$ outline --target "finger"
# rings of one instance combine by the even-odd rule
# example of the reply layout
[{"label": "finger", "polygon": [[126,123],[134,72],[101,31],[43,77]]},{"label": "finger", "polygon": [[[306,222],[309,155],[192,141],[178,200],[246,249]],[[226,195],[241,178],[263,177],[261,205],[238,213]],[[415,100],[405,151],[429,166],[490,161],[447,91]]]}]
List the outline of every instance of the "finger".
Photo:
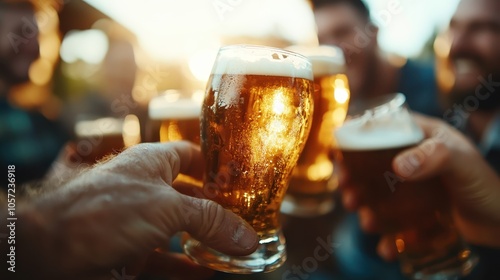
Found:
[{"label": "finger", "polygon": [[97,164],[93,167],[102,171],[111,171],[116,173],[127,174],[133,173],[140,169],[142,176],[151,179],[161,179],[169,185],[172,185],[172,181],[176,178],[179,173],[185,174],[201,181],[204,168],[202,157],[199,147],[187,141],[180,141],[178,142],[156,143],[144,143],[133,146],[125,150],[121,153]]},{"label": "finger", "polygon": [[[180,231],[186,231],[207,246],[226,254],[233,255],[247,255],[255,251],[258,245],[258,238],[256,233],[250,225],[230,211],[210,200],[194,198],[175,192],[170,187],[158,191],[156,197],[164,208],[162,212],[165,216],[162,220],[164,234],[171,236]],[[172,179],[180,172],[191,175],[201,175],[203,168],[200,164],[202,158],[198,147],[188,142],[171,142],[158,144],[141,144],[124,152],[121,156],[121,161],[115,160],[115,165],[121,165],[122,172],[129,170],[132,163],[141,164],[135,159],[139,157],[150,156],[151,158],[145,168],[149,167],[149,176],[155,176],[159,174],[168,185],[172,185]],[[143,168],[143,173],[148,171]]]},{"label": "finger", "polygon": [[178,231],[186,231],[192,236],[204,244],[218,251],[231,255],[247,255],[255,251],[258,245],[258,236],[251,226],[232,212],[223,208],[222,206],[210,200],[196,198],[180,194],[181,202],[177,208],[176,213],[181,217],[174,217],[178,224],[173,226]]},{"label": "finger", "polygon": [[182,279],[191,280],[189,279],[197,280],[210,279],[215,272],[207,268],[198,265],[193,262],[185,255],[155,251],[150,255],[144,268],[141,274],[150,277],[161,277],[169,279]]},{"label": "finger", "polygon": [[447,146],[441,141],[435,138],[425,139],[418,147],[411,148],[402,152],[395,157],[393,161],[393,168],[397,175],[405,179],[412,180],[429,179],[450,169],[451,152]]},{"label": "finger", "polygon": [[[184,207],[181,212],[183,216],[184,226],[185,230],[198,240],[207,246],[224,253],[231,255],[247,255],[255,251],[258,245],[258,237],[253,228],[233,213],[212,201],[181,195]],[[165,151],[168,159],[172,166],[179,163],[178,157],[180,160],[179,171],[184,174],[198,176],[195,178],[200,178],[204,167],[199,163],[203,162],[201,154],[198,147],[188,142],[172,142],[164,145]],[[177,157],[168,155],[173,149],[177,154]],[[200,193],[201,188],[190,190],[195,192]]]},{"label": "finger", "polygon": [[397,259],[398,251],[397,253],[397,248],[393,237],[387,235],[383,235],[385,236],[382,236],[377,246],[377,253],[386,261],[394,261]]},{"label": "finger", "polygon": [[176,177],[179,173],[187,175],[199,180],[201,180],[203,175],[204,167],[204,163],[202,155],[199,146],[189,142],[185,141],[180,141],[178,142],[174,142],[162,143],[159,147],[159,153],[167,160],[169,165],[174,171],[173,176]]},{"label": "finger", "polygon": [[191,178],[186,179],[184,178],[177,178],[173,183],[172,187],[179,192],[185,195],[191,196],[192,197],[203,198],[207,198],[207,197],[204,193],[204,192],[201,181],[195,181],[194,179],[190,180]]}]

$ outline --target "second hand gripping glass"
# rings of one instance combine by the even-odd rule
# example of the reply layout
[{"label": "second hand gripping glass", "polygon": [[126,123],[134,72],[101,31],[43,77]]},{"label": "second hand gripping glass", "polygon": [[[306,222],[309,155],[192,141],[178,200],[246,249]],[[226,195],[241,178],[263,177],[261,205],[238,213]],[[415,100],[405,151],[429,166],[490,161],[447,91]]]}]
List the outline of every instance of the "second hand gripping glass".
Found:
[{"label": "second hand gripping glass", "polygon": [[402,272],[412,279],[447,280],[457,279],[469,273],[477,261],[460,236],[453,222],[449,195],[438,178],[431,178],[424,181],[410,182],[397,177],[392,171],[392,161],[397,154],[410,147],[415,147],[424,140],[424,133],[416,124],[406,105],[405,97],[401,92],[368,100],[350,108],[351,114],[340,128],[334,132],[342,155],[342,163],[345,171],[349,174],[350,182],[364,198],[365,206],[370,208],[377,222],[377,227],[380,233],[392,238],[397,248]]}]

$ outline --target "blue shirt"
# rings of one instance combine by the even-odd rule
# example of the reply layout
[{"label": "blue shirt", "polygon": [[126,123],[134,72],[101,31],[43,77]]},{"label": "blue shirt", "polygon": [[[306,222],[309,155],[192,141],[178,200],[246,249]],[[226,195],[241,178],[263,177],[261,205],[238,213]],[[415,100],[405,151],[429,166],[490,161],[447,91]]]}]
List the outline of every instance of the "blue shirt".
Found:
[{"label": "blue shirt", "polygon": [[400,77],[398,91],[405,94],[407,103],[411,110],[431,116],[443,118],[442,111],[440,108],[438,100],[438,93],[435,75],[434,65],[421,62],[416,62],[408,59],[406,63],[400,70]]},{"label": "blue shirt", "polygon": [[15,165],[16,175],[16,183],[21,184],[32,180],[41,179],[48,170],[66,141],[67,138],[56,122],[48,120],[41,114],[37,112],[29,112],[13,107],[4,99],[0,99],[0,169],[7,170],[7,165]]}]

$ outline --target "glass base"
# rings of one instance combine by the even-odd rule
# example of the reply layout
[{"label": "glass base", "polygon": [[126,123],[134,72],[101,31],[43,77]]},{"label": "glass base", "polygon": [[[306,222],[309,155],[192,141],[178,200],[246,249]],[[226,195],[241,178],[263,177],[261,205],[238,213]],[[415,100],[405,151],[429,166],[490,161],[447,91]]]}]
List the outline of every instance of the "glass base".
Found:
[{"label": "glass base", "polygon": [[[479,258],[468,250],[465,250],[463,253],[452,258],[438,262],[420,269],[410,268],[414,270],[410,273],[406,272],[410,279],[421,280],[455,280],[460,278],[469,274],[478,262]],[[409,268],[402,267],[403,272],[409,269]]]},{"label": "glass base", "polygon": [[192,238],[187,234],[183,241],[183,250],[194,262],[200,265],[216,270],[229,273],[242,274],[247,274],[261,272],[270,272],[280,267],[285,262],[287,257],[286,252],[285,239],[280,229],[260,236],[259,246],[255,252],[246,256],[229,256],[205,246],[198,241]]},{"label": "glass base", "polygon": [[332,211],[335,207],[335,202],[332,194],[314,195],[299,195],[286,194],[283,201],[280,209],[281,213],[297,217],[314,217],[324,215]]}]

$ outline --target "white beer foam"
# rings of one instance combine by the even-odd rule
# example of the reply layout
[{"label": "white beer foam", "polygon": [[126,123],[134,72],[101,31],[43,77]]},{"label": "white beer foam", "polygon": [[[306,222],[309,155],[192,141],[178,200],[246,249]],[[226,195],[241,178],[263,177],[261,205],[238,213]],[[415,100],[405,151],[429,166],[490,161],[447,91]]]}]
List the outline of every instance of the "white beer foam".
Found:
[{"label": "white beer foam", "polygon": [[312,64],[313,72],[314,76],[329,75],[334,74],[345,73],[346,70],[345,65],[345,60],[343,52],[339,47],[333,46],[324,45],[316,46],[303,46],[297,45],[288,47],[287,49],[301,54],[305,56],[310,60]]},{"label": "white beer foam", "polygon": [[345,73],[345,65],[343,61],[343,57],[341,58],[337,57],[317,56],[312,56],[307,58],[309,58],[312,64],[313,72],[314,76],[330,75],[333,74]]},{"label": "white beer foam", "polygon": [[100,119],[80,121],[77,122],[75,126],[75,134],[79,137],[104,136],[105,135],[121,135],[123,130],[123,120],[114,118],[100,118]]},{"label": "white beer foam", "polygon": [[150,101],[148,109],[149,113],[149,118],[154,120],[175,119],[187,119],[198,118],[201,114],[201,103],[191,99],[181,99],[173,100],[166,96],[157,96]]},{"label": "white beer foam", "polygon": [[297,58],[295,53],[276,49],[276,52],[268,57],[263,57],[259,56],[259,50],[256,50],[257,55],[253,55],[251,54],[243,56],[240,54],[232,56],[228,54],[219,55],[212,71],[212,74],[220,75],[224,74],[241,75],[266,75],[271,76],[294,77],[312,80],[313,78],[312,73],[309,69],[309,64]]},{"label": "white beer foam", "polygon": [[424,136],[420,128],[412,121],[409,113],[406,111],[399,112],[382,117],[373,118],[372,116],[366,115],[359,118],[346,121],[343,126],[335,130],[335,135],[337,142],[339,148],[343,150],[359,151],[372,150],[377,150],[403,147],[416,144],[423,140]]}]

